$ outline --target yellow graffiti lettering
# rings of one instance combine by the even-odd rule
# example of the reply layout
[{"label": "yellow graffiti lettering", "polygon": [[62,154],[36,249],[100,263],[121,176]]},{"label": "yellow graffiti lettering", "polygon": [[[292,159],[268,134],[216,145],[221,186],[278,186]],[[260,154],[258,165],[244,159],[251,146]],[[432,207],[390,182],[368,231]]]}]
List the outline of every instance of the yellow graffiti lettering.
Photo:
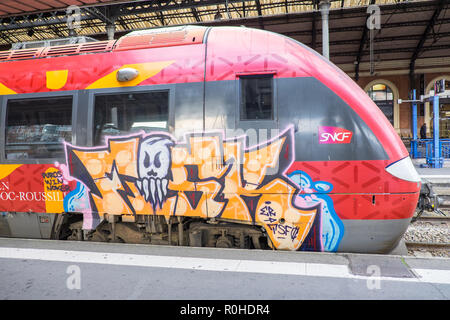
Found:
[{"label": "yellow graffiti lettering", "polygon": [[[282,158],[285,166],[289,163],[290,149],[287,132],[272,141],[252,149],[246,149],[239,140],[223,141],[219,134],[210,133],[201,135],[189,135],[185,144],[176,144],[170,135],[156,135],[110,138],[105,148],[88,150],[84,149],[70,148],[68,152],[70,159],[78,158],[91,177],[87,180],[84,176],[76,177],[90,187],[95,206],[99,214],[134,215],[156,214],[160,215],[210,218],[217,217],[260,225],[265,228],[273,246],[279,248],[295,250],[303,243],[313,224],[318,208],[297,208],[293,203],[293,198],[298,192],[297,186],[284,177],[284,169],[278,167]],[[165,166],[161,159],[169,160],[167,173],[158,172]],[[165,158],[160,155],[168,150]]]}]

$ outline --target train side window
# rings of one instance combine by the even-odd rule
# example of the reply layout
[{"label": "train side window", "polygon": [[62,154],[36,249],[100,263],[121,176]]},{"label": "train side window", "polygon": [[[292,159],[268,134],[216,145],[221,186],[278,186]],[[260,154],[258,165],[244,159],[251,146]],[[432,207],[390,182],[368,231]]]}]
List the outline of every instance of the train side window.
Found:
[{"label": "train side window", "polygon": [[44,98],[10,99],[7,105],[7,113],[5,153],[7,159],[37,159],[64,158],[64,152],[63,141],[72,142],[72,97],[48,97]]},{"label": "train side window", "polygon": [[239,76],[240,84],[240,120],[274,120],[273,95],[273,74],[267,74],[264,75]]},{"label": "train side window", "polygon": [[99,146],[105,143],[104,136],[122,135],[140,131],[142,130],[146,132],[155,131],[168,131],[169,103],[169,91],[154,91],[152,92],[139,92],[115,94],[98,95],[95,97],[94,132],[94,145]]}]

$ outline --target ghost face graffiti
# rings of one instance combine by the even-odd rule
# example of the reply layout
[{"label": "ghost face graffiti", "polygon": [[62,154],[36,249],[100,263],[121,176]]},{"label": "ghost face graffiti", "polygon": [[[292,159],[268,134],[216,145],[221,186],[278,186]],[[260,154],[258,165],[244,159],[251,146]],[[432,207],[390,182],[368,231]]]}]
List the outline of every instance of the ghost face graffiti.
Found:
[{"label": "ghost face graffiti", "polygon": [[136,181],[136,185],[141,195],[144,196],[145,201],[150,202],[154,211],[157,205],[161,208],[166,199],[168,183],[170,177],[171,151],[170,147],[172,147],[174,143],[168,136],[160,135],[146,137],[139,145],[138,160],[138,178]]},{"label": "ghost face graffiti", "polygon": [[155,215],[209,218],[218,218],[249,223],[262,226],[266,232],[271,246],[278,249],[299,250],[306,239],[313,250],[322,250],[320,224],[321,210],[325,208],[321,202],[299,202],[301,186],[288,177],[285,173],[292,163],[294,155],[292,127],[275,138],[255,146],[246,147],[245,136],[228,139],[224,139],[221,132],[207,132],[199,134],[187,134],[184,141],[177,142],[173,137],[165,133],[141,134],[123,137],[110,137],[106,139],[106,146],[93,148],[80,148],[66,144],[67,165],[71,176],[87,187],[91,211],[101,216],[105,213],[121,215]]}]

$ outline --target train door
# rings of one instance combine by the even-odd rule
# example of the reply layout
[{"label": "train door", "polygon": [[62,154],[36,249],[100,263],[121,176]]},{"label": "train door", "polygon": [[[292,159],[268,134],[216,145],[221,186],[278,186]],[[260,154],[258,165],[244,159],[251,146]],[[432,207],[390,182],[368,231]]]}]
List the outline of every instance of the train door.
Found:
[{"label": "train door", "polygon": [[205,129],[222,131],[226,138],[240,137],[245,135],[247,138],[247,147],[254,146],[264,142],[278,135],[279,131],[278,120],[277,103],[276,84],[273,73],[269,72],[247,72],[236,74],[235,80],[215,81],[206,82],[205,87]]},{"label": "train door", "polygon": [[15,237],[50,238],[56,215],[64,212],[63,202],[65,187],[62,182],[62,175],[60,165],[64,163],[64,143],[73,143],[76,139],[77,125],[77,112],[78,96],[76,92],[47,93],[17,94],[2,97],[0,130],[3,134],[0,143],[1,154],[0,177],[0,211],[4,213],[0,217],[0,235]]},{"label": "train door", "polygon": [[[239,151],[232,155],[238,159],[230,160],[231,152],[226,155],[225,162],[236,161],[236,168],[239,167],[239,174],[232,168],[224,188],[226,198],[232,199],[231,193],[237,192],[239,196],[246,205],[248,210],[253,217],[260,211],[264,211],[264,204],[272,201],[259,201],[261,195],[255,196],[256,191],[262,194],[269,193],[283,195],[293,192],[286,181],[280,179],[271,190],[270,185],[290,163],[293,159],[292,136],[288,133],[289,127],[279,127],[279,102],[276,72],[270,71],[255,71],[251,72],[236,72],[234,80],[214,81],[206,82],[206,106],[205,111],[206,129],[222,132],[227,146],[231,145],[233,140],[237,141]],[[227,217],[232,217],[232,215],[223,215]]]}]

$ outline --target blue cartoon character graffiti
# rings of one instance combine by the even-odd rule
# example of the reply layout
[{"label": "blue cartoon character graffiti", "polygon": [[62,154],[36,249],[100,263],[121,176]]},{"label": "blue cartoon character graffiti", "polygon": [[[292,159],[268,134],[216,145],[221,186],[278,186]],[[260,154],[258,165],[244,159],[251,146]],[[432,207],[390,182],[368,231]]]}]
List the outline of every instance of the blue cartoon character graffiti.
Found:
[{"label": "blue cartoon character graffiti", "polygon": [[304,251],[327,251],[336,252],[344,234],[344,226],[341,220],[335,211],[332,199],[328,194],[332,191],[333,187],[331,183],[323,181],[318,181],[314,182],[306,172],[297,170],[289,174],[289,178],[301,188],[301,192],[296,197],[295,202],[298,206],[305,207],[311,207],[320,204],[320,210],[321,214],[316,217],[313,227],[305,240],[299,250]]}]

